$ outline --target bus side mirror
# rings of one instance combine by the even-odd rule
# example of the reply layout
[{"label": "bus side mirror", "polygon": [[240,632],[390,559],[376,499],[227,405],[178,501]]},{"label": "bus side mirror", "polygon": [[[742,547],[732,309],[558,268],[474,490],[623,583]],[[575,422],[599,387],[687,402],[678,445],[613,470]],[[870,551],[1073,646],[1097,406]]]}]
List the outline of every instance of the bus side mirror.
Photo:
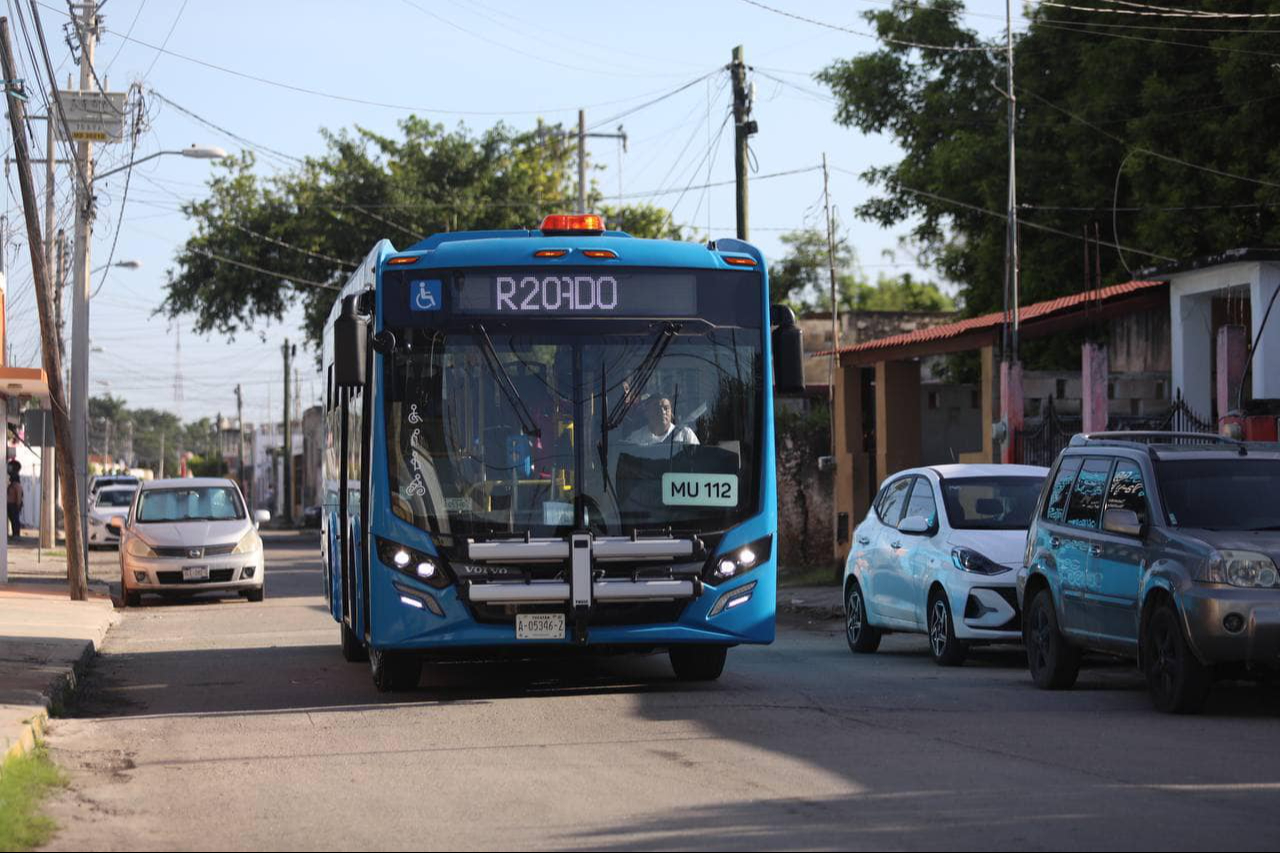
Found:
[{"label": "bus side mirror", "polygon": [[773,377],[776,394],[799,394],[805,391],[804,366],[804,356],[802,332],[796,321],[794,312],[787,306],[779,304],[771,306],[770,317],[773,328],[772,335]]},{"label": "bus side mirror", "polygon": [[358,388],[364,385],[366,376],[368,336],[368,320],[358,314],[357,305],[358,295],[344,296],[339,316],[335,319],[333,332],[334,348],[334,374],[336,386],[342,388]]}]

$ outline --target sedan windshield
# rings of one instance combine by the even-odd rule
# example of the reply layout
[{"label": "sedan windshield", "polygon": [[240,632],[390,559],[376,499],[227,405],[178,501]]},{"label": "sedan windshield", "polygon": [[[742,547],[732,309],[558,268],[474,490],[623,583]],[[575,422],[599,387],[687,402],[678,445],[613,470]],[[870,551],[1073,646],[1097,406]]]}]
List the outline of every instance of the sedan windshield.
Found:
[{"label": "sedan windshield", "polygon": [[96,501],[96,507],[102,507],[117,508],[128,507],[132,502],[137,490],[129,489],[105,489],[98,494]]},{"label": "sedan windshield", "polygon": [[1029,528],[1044,480],[1039,477],[977,477],[958,479],[943,479],[941,486],[949,522],[953,529],[995,530],[1012,530]]},{"label": "sedan windshield", "polygon": [[681,324],[650,322],[608,326],[578,319],[575,325],[535,334],[477,324],[463,331],[404,330],[388,375],[387,439],[393,510],[403,518],[441,536],[558,535],[580,526],[608,535],[661,530],[708,532],[722,530],[756,511],[762,369],[761,336],[759,330],[715,327],[697,321]]},{"label": "sedan windshield", "polygon": [[1224,530],[1280,530],[1280,461],[1236,457],[1227,459],[1197,460],[1164,460],[1155,465],[1161,494],[1167,510],[1170,524],[1179,527]]},{"label": "sedan windshield", "polygon": [[199,521],[216,521],[240,519],[246,517],[236,489],[230,486],[202,486],[147,490],[143,492],[138,509],[137,522],[145,523]]}]

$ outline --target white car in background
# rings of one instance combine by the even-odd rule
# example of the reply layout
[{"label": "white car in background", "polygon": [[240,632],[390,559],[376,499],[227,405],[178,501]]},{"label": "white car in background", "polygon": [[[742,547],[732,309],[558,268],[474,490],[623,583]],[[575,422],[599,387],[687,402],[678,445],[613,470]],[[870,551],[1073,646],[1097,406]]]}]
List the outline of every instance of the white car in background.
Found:
[{"label": "white car in background", "polygon": [[257,526],[271,518],[263,509],[251,514],[236,483],[226,478],[187,478],[149,481],[142,485],[127,516],[117,515],[111,519],[111,526],[121,529],[120,544],[122,598],[126,606],[139,606],[144,593],[167,595],[216,591],[240,593],[251,601],[263,601],[265,587],[263,545]]},{"label": "white car in background", "polygon": [[119,537],[117,531],[108,526],[108,522],[117,515],[127,514],[137,492],[137,485],[131,486],[103,486],[91,498],[88,522],[88,543],[90,547],[119,544]]},{"label": "white car in background", "polygon": [[856,529],[844,576],[847,639],[852,652],[875,652],[883,634],[893,632],[928,633],[930,653],[939,665],[961,665],[971,645],[987,643],[1021,643],[1022,635],[1015,585],[1017,571],[1023,564],[1027,534],[1048,469],[1038,466],[957,464],[917,468],[896,473],[883,483],[869,513]]}]

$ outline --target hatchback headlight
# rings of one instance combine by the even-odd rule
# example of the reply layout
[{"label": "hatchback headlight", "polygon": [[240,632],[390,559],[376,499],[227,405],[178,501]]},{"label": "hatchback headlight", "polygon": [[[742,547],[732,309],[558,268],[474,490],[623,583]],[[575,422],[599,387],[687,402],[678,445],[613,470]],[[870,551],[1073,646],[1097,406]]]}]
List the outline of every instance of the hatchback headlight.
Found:
[{"label": "hatchback headlight", "polygon": [[127,553],[133,557],[147,558],[156,557],[157,555],[153,548],[142,539],[135,536],[129,542],[127,549]]},{"label": "hatchback headlight", "polygon": [[261,547],[261,540],[257,531],[251,528],[242,538],[238,543],[232,553],[235,554],[243,554],[255,551]]},{"label": "hatchback headlight", "polygon": [[958,547],[952,550],[951,555],[953,564],[956,568],[966,572],[988,575],[996,574],[1007,571],[1008,567],[997,563],[977,552],[968,548]]},{"label": "hatchback headlight", "polygon": [[1250,551],[1230,550],[1214,551],[1207,560],[1202,563],[1194,576],[1194,580],[1205,583],[1225,584],[1246,588],[1275,588],[1280,586],[1280,574],[1274,561],[1265,554]]}]

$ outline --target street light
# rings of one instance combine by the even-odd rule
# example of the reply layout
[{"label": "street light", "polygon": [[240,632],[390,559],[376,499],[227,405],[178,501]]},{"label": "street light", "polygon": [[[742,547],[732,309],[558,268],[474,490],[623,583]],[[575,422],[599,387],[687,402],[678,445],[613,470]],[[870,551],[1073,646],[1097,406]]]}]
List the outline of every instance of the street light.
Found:
[{"label": "street light", "polygon": [[[77,168],[86,180],[76,184],[76,221],[72,329],[71,402],[72,452],[79,499],[82,503],[81,522],[81,543],[87,543],[88,411],[89,360],[90,242],[95,212],[90,188],[94,182],[132,168],[138,164],[166,155],[177,155],[193,159],[212,160],[226,158],[227,152],[219,147],[194,145],[184,149],[159,151],[115,169],[95,175],[93,169],[92,142],[79,141],[76,153]],[[88,69],[92,64],[92,53],[81,67],[81,90],[89,90]]]},{"label": "street light", "polygon": [[125,260],[109,264],[104,265],[97,267],[90,271],[90,275],[94,274],[110,267],[134,270],[141,268],[142,262],[138,260]]}]

